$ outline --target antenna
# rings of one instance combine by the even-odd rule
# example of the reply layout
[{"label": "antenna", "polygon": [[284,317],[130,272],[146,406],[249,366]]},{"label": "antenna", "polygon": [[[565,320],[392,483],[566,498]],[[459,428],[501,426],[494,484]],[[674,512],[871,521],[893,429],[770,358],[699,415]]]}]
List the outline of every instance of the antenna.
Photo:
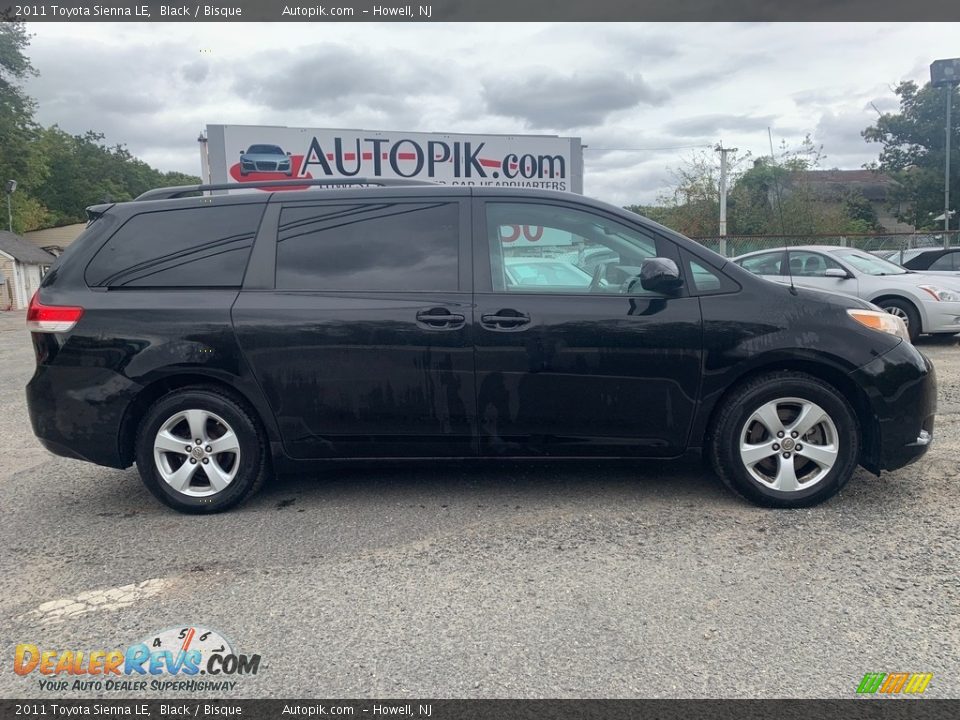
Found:
[{"label": "antenna", "polygon": [[795,286],[791,268],[789,254],[782,208],[782,203],[779,179],[779,166],[776,160],[773,146],[771,129],[768,126],[768,136],[771,153],[771,162],[775,170],[774,175],[774,181],[781,232],[784,239],[784,259],[786,263],[789,280],[789,287],[791,294],[796,295],[798,294]]}]

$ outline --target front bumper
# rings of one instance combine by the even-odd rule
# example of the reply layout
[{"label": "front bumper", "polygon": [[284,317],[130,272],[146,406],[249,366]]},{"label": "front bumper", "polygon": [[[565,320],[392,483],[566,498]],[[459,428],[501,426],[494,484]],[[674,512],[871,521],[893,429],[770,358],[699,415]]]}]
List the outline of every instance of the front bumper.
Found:
[{"label": "front bumper", "polygon": [[935,370],[931,362],[910,343],[904,342],[852,373],[851,377],[866,393],[874,419],[874,431],[865,445],[862,463],[867,469],[877,473],[881,470],[895,470],[916,461],[926,452],[933,438],[937,395]]},{"label": "front bumper", "polygon": [[931,334],[944,333],[960,333],[960,302],[931,302],[925,303],[926,321],[923,331]]}]

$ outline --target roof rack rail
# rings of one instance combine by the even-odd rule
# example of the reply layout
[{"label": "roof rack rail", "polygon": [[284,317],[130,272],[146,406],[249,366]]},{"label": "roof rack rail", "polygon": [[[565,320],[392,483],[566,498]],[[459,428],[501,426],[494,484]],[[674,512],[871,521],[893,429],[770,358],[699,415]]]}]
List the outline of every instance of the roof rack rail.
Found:
[{"label": "roof rack rail", "polygon": [[350,185],[367,186],[411,186],[438,185],[434,182],[410,179],[358,178],[321,178],[319,179],[295,179],[285,180],[247,181],[239,183],[225,183],[176,186],[151,189],[136,197],[135,201],[178,198],[191,193],[220,190],[235,190],[247,188],[275,188],[331,185],[336,186]]}]

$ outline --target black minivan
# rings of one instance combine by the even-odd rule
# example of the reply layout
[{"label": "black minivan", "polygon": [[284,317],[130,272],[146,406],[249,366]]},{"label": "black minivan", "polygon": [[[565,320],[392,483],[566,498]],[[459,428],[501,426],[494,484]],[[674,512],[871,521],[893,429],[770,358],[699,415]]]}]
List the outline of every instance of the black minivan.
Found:
[{"label": "black minivan", "polygon": [[132,202],[91,207],[89,226],[48,272],[27,313],[38,365],[26,389],[33,430],[52,453],[119,469],[135,463],[146,485],[159,500],[184,513],[222,511],[248,498],[269,476],[322,462],[328,471],[344,460],[435,458],[671,458],[703,453],[726,485],[755,503],[778,507],[811,506],[837,493],[860,464],[877,475],[920,458],[932,439],[936,394],[933,366],[910,342],[902,321],[859,299],[770,283],[661,225],[613,206],[568,193],[376,180],[349,181],[264,182],[258,191],[231,194],[218,185],[151,190]]}]

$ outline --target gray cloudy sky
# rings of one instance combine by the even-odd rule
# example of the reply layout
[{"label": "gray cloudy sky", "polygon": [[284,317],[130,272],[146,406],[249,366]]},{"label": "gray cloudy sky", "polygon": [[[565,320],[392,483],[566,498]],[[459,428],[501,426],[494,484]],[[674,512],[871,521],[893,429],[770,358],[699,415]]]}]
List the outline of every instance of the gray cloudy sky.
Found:
[{"label": "gray cloudy sky", "polygon": [[585,144],[585,193],[619,204],[651,201],[669,184],[669,172],[697,147],[722,142],[759,155],[769,153],[766,127],[795,146],[808,131],[825,149],[824,167],[857,168],[877,157],[877,146],[865,143],[859,133],[882,111],[896,108],[892,87],[902,79],[926,80],[932,59],[960,56],[960,24],[526,24],[177,24],[34,24],[30,56],[41,75],[27,86],[39,104],[38,119],[76,133],[95,128],[158,168],[199,174],[198,133],[206,123],[253,124],[419,131],[562,134],[582,137]]}]

